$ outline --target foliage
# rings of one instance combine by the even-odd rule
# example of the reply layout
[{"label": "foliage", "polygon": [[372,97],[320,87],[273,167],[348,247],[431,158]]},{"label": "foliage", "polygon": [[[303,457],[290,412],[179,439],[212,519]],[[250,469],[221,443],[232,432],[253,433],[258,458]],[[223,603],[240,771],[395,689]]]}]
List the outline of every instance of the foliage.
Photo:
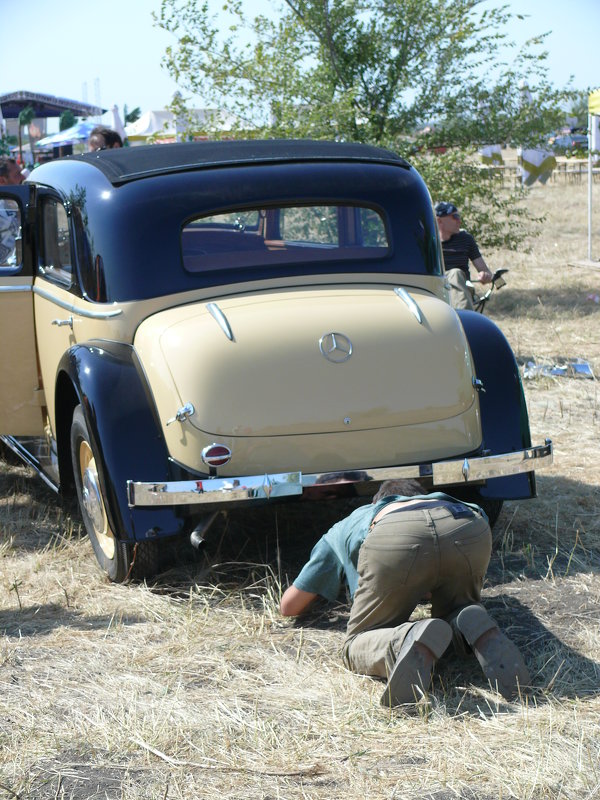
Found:
[{"label": "foliage", "polygon": [[434,202],[449,200],[458,206],[467,229],[474,235],[480,247],[511,250],[523,249],[525,241],[532,232],[531,225],[542,221],[544,217],[534,217],[524,204],[526,190],[519,187],[510,188],[504,185],[504,178],[499,170],[481,170],[476,160],[467,158],[465,150],[453,148],[442,154],[415,154],[410,160],[425,179]]},{"label": "foliage", "polygon": [[576,118],[577,122],[576,127],[583,128],[587,128],[588,122],[588,102],[590,90],[578,91],[574,92],[568,115],[569,117]]},{"label": "foliage", "polygon": [[[19,154],[20,162],[23,163],[22,144],[22,128],[31,124],[35,117],[35,112],[33,106],[27,106],[19,112],[18,119],[19,124],[18,127],[18,136]],[[30,146],[32,145],[31,136],[29,136]]]},{"label": "foliage", "polygon": [[35,112],[33,106],[27,106],[20,111],[18,116],[19,126],[22,127],[28,126],[33,120],[35,117]]},{"label": "foliage", "polygon": [[[473,206],[481,195],[480,175],[468,167],[470,154],[477,145],[500,143],[536,145],[565,118],[560,106],[568,93],[554,90],[546,78],[544,36],[535,38],[518,50],[508,38],[505,27],[512,16],[504,7],[488,8],[479,0],[287,0],[271,15],[246,16],[242,0],[224,0],[221,14],[228,14],[231,26],[224,33],[208,0],[163,0],[155,24],[176,36],[176,44],[167,48],[164,65],[183,90],[200,96],[235,117],[234,133],[245,136],[306,137],[368,142],[388,147],[418,162],[424,176],[436,195],[456,199],[455,183],[466,184]],[[417,156],[426,142],[428,148],[443,145],[454,149],[452,163],[461,172],[443,173],[435,161]],[[484,241],[497,241],[485,220],[492,221],[485,205],[479,207]],[[508,222],[512,232],[505,240],[518,244],[521,230],[511,215]],[[429,126],[429,135],[423,140],[418,132]],[[507,204],[514,208],[514,193]]]},{"label": "foliage", "polygon": [[141,114],[141,109],[139,106],[134,108],[130,111],[128,110],[128,106],[125,104],[123,108],[123,112],[124,122],[125,125],[130,124],[136,122],[140,118]]},{"label": "foliage", "polygon": [[66,109],[61,112],[59,119],[59,131],[66,130],[76,124],[76,120],[75,116],[71,110]]}]

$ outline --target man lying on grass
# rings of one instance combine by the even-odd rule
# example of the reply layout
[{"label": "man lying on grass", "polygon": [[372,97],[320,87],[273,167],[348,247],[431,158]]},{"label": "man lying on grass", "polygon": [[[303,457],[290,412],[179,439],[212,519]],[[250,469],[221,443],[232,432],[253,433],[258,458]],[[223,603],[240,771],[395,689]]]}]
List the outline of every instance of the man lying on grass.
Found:
[{"label": "man lying on grass", "polygon": [[[492,536],[485,514],[477,505],[466,504],[442,493],[426,493],[417,481],[385,481],[370,505],[360,507],[335,525],[317,542],[306,565],[281,598],[280,611],[285,616],[301,615],[319,595],[335,602],[345,579],[353,599],[343,650],[344,661],[352,671],[388,680],[380,702],[387,706],[414,702],[429,685],[433,666],[452,641],[459,654],[474,653],[487,679],[509,700],[531,681],[518,648],[505,636],[480,604],[482,582],[490,560]],[[423,597],[431,598],[431,619],[409,622],[409,617]]]}]

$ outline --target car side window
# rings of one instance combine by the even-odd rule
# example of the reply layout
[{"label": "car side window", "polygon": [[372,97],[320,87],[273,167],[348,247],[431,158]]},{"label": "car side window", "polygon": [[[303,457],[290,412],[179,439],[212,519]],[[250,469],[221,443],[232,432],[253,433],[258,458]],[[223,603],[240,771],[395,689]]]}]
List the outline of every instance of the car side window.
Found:
[{"label": "car side window", "polygon": [[0,268],[9,269],[13,269],[21,264],[22,258],[21,223],[21,212],[18,203],[14,200],[10,198],[0,196]]},{"label": "car side window", "polygon": [[42,220],[42,248],[40,270],[45,277],[70,287],[72,281],[71,236],[70,238],[69,219],[65,207],[61,202],[53,198],[45,198],[43,203]]}]

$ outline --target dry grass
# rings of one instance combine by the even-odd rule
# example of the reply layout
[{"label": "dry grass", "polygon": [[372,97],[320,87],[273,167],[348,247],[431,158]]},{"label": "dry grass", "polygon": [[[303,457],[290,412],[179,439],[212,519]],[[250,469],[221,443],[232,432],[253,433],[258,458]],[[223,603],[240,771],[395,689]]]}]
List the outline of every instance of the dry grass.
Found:
[{"label": "dry grass", "polygon": [[[556,444],[556,465],[539,477],[539,499],[506,505],[496,530],[498,542],[485,590],[486,604],[521,646],[534,677],[535,691],[521,702],[508,704],[486,686],[475,664],[449,657],[440,664],[433,691],[411,712],[382,710],[377,703],[381,685],[347,672],[338,658],[348,607],[320,607],[301,627],[278,617],[280,586],[293,576],[323,527],[347,511],[343,503],[319,512],[300,506],[265,510],[232,518],[215,529],[202,564],[165,573],[154,585],[110,586],[97,571],[88,541],[80,536],[79,527],[27,470],[10,460],[0,464],[0,798],[167,800],[201,798],[418,798],[422,800],[496,800],[500,798],[592,798],[600,796],[600,591],[599,402],[597,381],[543,378],[526,383],[534,441],[550,435]],[[586,253],[585,186],[552,185],[531,191],[532,210],[548,212],[548,224],[529,255],[486,254],[492,266],[510,266],[509,283],[490,308],[521,360],[584,357],[600,376],[600,306],[586,297],[600,290],[600,272],[568,269],[565,263]]]}]

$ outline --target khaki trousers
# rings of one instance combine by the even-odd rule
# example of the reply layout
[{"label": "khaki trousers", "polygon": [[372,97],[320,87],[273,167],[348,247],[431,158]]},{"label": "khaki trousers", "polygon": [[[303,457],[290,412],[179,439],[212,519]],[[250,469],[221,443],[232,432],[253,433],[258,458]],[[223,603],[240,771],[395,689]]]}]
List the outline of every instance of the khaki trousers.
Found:
[{"label": "khaki trousers", "polygon": [[466,284],[467,277],[464,271],[459,268],[455,268],[446,272],[446,276],[447,280],[450,285],[450,303],[453,308],[470,310],[474,310],[473,294],[470,289]]},{"label": "khaki trousers", "polygon": [[389,675],[406,635],[414,623],[408,622],[410,615],[426,593],[431,592],[431,616],[451,621],[466,605],[479,604],[483,579],[490,559],[492,538],[488,523],[482,515],[465,506],[438,501],[425,501],[421,505],[390,512],[373,525],[361,547],[357,565],[359,580],[350,615],[342,655],[347,666],[357,673],[382,677]]}]

